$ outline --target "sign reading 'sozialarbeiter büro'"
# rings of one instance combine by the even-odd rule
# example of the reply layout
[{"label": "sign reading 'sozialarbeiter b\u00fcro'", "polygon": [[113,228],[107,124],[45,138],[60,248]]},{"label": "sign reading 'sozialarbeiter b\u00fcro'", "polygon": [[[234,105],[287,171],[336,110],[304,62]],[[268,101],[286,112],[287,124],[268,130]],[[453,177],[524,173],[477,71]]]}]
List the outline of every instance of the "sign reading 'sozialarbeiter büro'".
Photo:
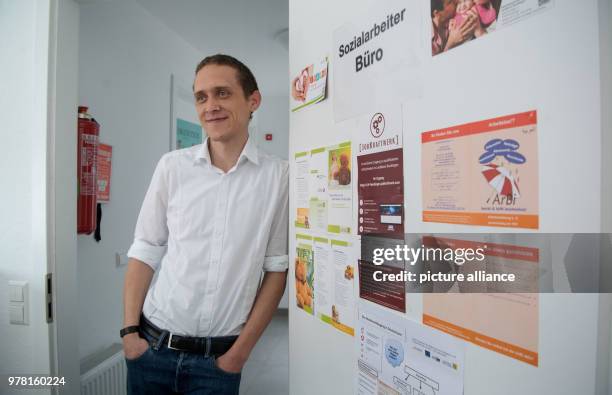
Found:
[{"label": "sign reading 'sozialarbeiter b\u00fcro'", "polygon": [[422,89],[422,80],[420,76],[420,56],[417,52],[420,22],[417,14],[406,8],[405,3],[398,1],[384,1],[384,7],[378,6],[361,19],[344,25],[335,31],[333,37],[335,94],[334,95],[334,112],[336,122],[364,113],[375,103],[400,103],[415,97],[420,97]]}]

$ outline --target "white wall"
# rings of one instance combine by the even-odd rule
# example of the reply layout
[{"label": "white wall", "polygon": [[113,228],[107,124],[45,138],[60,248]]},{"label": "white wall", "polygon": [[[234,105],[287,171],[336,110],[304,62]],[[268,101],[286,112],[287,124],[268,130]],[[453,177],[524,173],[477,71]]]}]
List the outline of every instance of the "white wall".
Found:
[{"label": "white wall", "polygon": [[[404,104],[404,164],[406,223],[411,232],[503,232],[497,229],[426,223],[421,222],[420,157],[420,132],[533,109],[538,110],[541,232],[599,232],[602,228],[602,207],[610,203],[602,201],[602,176],[610,173],[609,160],[602,158],[602,112],[607,111],[601,104],[598,0],[582,1],[557,0],[552,9],[432,59],[429,50],[430,25],[427,19],[429,2],[410,3],[410,12],[421,12],[424,19],[421,51],[425,54],[424,98]],[[605,310],[599,295],[570,295],[557,294],[540,296],[540,366],[536,368],[470,344],[466,348],[465,394],[526,394],[571,393],[592,394],[601,389],[602,376],[597,377],[597,361],[606,348],[598,348],[598,334],[609,325],[609,309]],[[341,334],[298,310],[294,303],[290,303],[290,388],[293,395],[317,393],[354,394],[355,349],[353,339]],[[372,8],[380,7],[381,3],[374,0],[326,2],[320,0],[308,3],[290,1],[290,71],[322,56],[333,55],[332,36],[335,29],[362,16]],[[350,131],[339,129],[333,119],[334,67],[331,63],[328,85],[330,97],[324,102],[290,115],[290,159],[294,152],[350,139]],[[421,300],[418,295],[410,294],[407,302],[419,312]],[[495,87],[481,91],[471,89],[482,86],[482,81],[495,81]],[[571,180],[571,188],[559,194],[558,188],[565,180]],[[295,297],[294,284],[291,279],[289,301]],[[295,213],[295,203],[292,199],[289,212]],[[294,251],[294,236],[289,251]],[[559,158],[572,157],[571,162]],[[316,29],[311,28],[316,19]]]},{"label": "white wall", "polygon": [[[102,241],[98,244],[89,236],[78,236],[79,323],[79,350],[81,359],[119,340],[118,331],[122,325],[122,290],[124,267],[115,268],[115,252],[125,253],[132,241],[134,227],[139,209],[155,165],[162,154],[168,150],[169,129],[170,74],[174,73],[181,80],[191,81],[195,67],[200,60],[209,53],[199,52],[134,1],[81,3],[79,54],[79,103],[90,107],[91,112],[101,125],[101,141],[113,146],[111,202],[103,206]],[[275,134],[274,146],[260,145],[282,157],[287,157],[287,136],[288,123],[281,99],[264,97],[264,103],[257,117],[261,130],[273,130]],[[231,26],[226,26],[224,33],[231,35]],[[250,59],[242,59],[248,66]]]},{"label": "white wall", "polygon": [[[262,104],[255,119],[256,124],[251,133],[251,138],[254,138],[258,146],[264,151],[284,159],[288,159],[289,141],[289,101],[288,96],[264,96]],[[279,304],[279,308],[288,309],[288,290],[287,288]],[[272,133],[273,137],[272,141],[266,141],[264,136],[268,133]],[[285,82],[285,76],[282,76]],[[286,74],[288,75],[288,69]]]},{"label": "white wall", "polygon": [[123,322],[122,290],[125,267],[115,267],[115,252],[125,253],[132,242],[134,228],[139,209],[154,168],[161,155],[168,150],[169,130],[170,73],[189,78],[201,55],[137,4],[129,1],[104,3],[80,4],[79,74],[79,104],[90,106],[90,112],[100,124],[100,141],[113,146],[111,202],[103,205],[101,243],[96,243],[92,236],[78,236],[79,351],[81,359],[119,340],[118,332]]},{"label": "white wall", "polygon": [[[50,373],[49,331],[46,319],[44,296],[44,277],[47,270],[47,125],[47,63],[48,59],[50,7],[47,1],[22,1],[0,0],[0,50],[3,60],[0,64],[0,76],[3,93],[0,97],[0,116],[3,153],[0,157],[0,219],[0,355],[0,374],[14,373]],[[23,280],[28,282],[30,303],[29,325],[25,326],[8,324],[8,280]],[[20,389],[19,394],[28,392]],[[30,392],[44,393],[39,390]]]},{"label": "white wall", "polygon": [[[289,101],[288,96],[268,96],[264,97],[256,118],[257,123],[256,132],[252,134],[259,147],[266,152],[273,154],[284,159],[288,159],[289,137]],[[265,141],[265,133],[273,133],[273,141]],[[282,76],[284,82],[289,72]]]}]

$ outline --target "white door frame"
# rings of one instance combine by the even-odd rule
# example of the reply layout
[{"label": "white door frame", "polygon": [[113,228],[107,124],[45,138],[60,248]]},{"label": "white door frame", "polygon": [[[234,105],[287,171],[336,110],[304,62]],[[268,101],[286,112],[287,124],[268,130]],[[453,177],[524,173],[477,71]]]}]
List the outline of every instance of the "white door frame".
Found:
[{"label": "white door frame", "polygon": [[47,209],[48,272],[52,274],[52,307],[53,321],[49,323],[50,375],[65,377],[66,385],[56,388],[53,392],[61,394],[80,394],[80,377],[78,341],[77,266],[76,206],[77,190],[76,186],[77,144],[78,62],[79,5],[73,0],[50,0],[50,11],[47,115],[48,126],[47,137]]}]

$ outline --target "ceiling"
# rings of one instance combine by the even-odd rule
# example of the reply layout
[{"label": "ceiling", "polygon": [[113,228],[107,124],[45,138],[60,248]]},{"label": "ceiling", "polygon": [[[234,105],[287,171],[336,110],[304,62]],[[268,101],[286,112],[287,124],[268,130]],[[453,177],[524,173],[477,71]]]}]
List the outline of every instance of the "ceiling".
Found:
[{"label": "ceiling", "polygon": [[286,31],[288,24],[288,0],[226,0],[222,1],[206,0],[181,0],[177,1],[159,0],[136,0],[136,2],[170,29],[174,31],[192,46],[202,51],[202,57],[214,53],[225,53],[236,57],[248,65],[256,76],[263,94],[274,95],[287,95],[288,63],[287,36]]}]

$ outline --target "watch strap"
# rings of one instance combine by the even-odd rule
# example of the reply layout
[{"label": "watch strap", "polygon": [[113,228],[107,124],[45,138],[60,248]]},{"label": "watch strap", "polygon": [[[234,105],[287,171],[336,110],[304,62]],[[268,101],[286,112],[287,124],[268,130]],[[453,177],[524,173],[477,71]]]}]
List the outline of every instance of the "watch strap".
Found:
[{"label": "watch strap", "polygon": [[133,326],[128,326],[121,329],[120,332],[120,337],[122,338],[127,334],[139,332],[140,328],[140,326],[138,325],[131,325]]}]

